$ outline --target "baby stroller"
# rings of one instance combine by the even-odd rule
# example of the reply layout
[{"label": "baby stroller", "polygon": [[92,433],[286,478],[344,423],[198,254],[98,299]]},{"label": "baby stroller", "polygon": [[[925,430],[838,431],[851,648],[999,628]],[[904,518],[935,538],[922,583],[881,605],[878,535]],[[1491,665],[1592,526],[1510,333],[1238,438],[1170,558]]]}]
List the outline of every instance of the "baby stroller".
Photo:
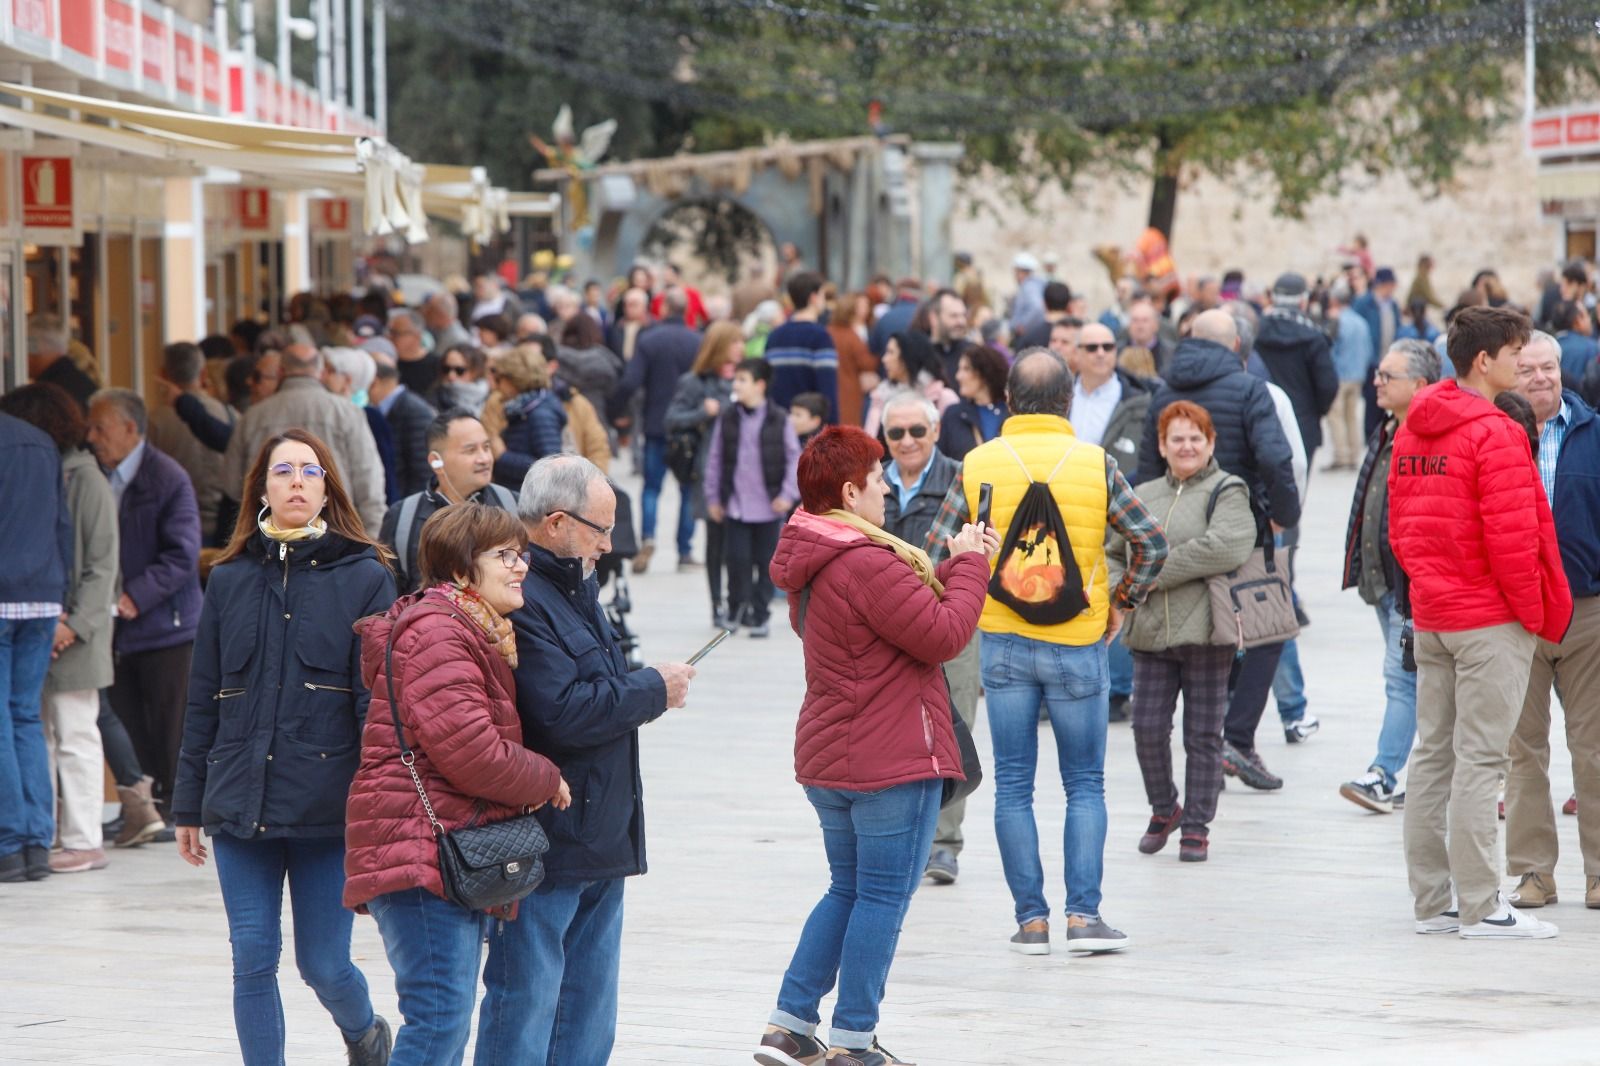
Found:
[{"label": "baby stroller", "polygon": [[628,624],[627,617],[632,608],[626,562],[638,553],[638,541],[632,521],[631,497],[614,482],[610,482],[616,498],[615,525],[612,535],[612,551],[601,557],[595,572],[596,579],[602,590],[610,585],[611,595],[609,602],[603,602],[603,609],[621,646],[629,669],[638,670],[644,667],[638,636]]}]

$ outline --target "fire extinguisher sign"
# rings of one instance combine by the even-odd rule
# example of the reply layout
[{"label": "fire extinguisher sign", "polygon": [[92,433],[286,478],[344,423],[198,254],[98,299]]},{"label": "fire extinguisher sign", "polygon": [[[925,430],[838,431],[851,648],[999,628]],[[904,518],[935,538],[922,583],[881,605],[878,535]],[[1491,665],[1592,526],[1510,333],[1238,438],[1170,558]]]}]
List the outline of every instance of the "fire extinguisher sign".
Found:
[{"label": "fire extinguisher sign", "polygon": [[68,157],[23,156],[21,162],[22,210],[24,228],[69,231],[76,229],[72,165],[72,159]]}]

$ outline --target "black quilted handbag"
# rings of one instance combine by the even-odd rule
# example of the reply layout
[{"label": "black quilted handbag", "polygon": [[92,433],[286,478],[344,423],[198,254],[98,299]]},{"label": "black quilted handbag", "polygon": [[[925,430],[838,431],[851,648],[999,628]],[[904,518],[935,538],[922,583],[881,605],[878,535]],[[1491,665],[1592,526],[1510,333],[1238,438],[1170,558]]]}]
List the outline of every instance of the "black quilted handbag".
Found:
[{"label": "black quilted handbag", "polygon": [[543,857],[550,845],[542,825],[531,812],[497,822],[446,831],[440,824],[415,767],[415,753],[406,745],[392,678],[392,635],[386,646],[385,661],[387,692],[402,763],[409,771],[434,832],[438,849],[438,862],[445,898],[471,911],[489,911],[520,900],[535,890],[544,878]]}]

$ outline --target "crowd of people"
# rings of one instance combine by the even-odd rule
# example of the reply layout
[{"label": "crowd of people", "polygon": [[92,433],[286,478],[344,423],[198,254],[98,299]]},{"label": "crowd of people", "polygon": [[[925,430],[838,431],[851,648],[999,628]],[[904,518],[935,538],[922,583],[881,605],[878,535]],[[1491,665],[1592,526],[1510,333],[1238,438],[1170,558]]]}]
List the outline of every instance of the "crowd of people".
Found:
[{"label": "crowd of people", "polygon": [[[290,301],[278,329],[241,321],[230,334],[165,347],[155,395],[102,385],[94,356],[47,315],[28,324],[29,384],[0,396],[1,483],[27,506],[0,515],[0,542],[20,564],[0,578],[0,625],[10,685],[0,749],[0,883],[106,869],[115,849],[172,843],[189,864],[215,862],[232,938],[236,1027],[245,1063],[281,1063],[286,1036],[277,975],[286,882],[299,966],[359,1063],[461,1062],[482,970],[477,1062],[605,1062],[615,1033],[624,881],[645,870],[638,729],[687,701],[692,665],[635,666],[599,595],[606,568],[651,572],[668,476],[677,482],[676,569],[705,573],[712,624],[763,639],[779,596],[804,647],[806,692],[797,723],[795,770],[822,828],[831,884],[807,923],[755,1056],[768,1066],[893,1064],[875,1030],[898,932],[918,883],[958,881],[966,793],[987,775],[1019,954],[1048,955],[1058,912],[1066,951],[1116,952],[1134,941],[1101,913],[1108,725],[1129,719],[1151,816],[1137,850],[1205,862],[1224,778],[1269,792],[1282,787],[1256,742],[1270,696],[1287,744],[1317,735],[1296,641],[1309,620],[1294,589],[1301,514],[1323,471],[1355,471],[1341,582],[1374,609],[1386,704],[1371,765],[1338,791],[1367,812],[1402,810],[1417,932],[1546,939],[1558,931],[1529,912],[1556,903],[1557,827],[1548,789],[1552,684],[1565,712],[1589,906],[1600,908],[1595,696],[1600,584],[1600,363],[1592,266],[1569,262],[1521,309],[1487,270],[1443,314],[1424,255],[1402,305],[1396,271],[1360,256],[1315,280],[1287,271],[1262,286],[1237,271],[1180,284],[1161,255],[1117,278],[1115,302],[1095,318],[1052,261],[1018,253],[1004,305],[964,255],[948,279],[880,278],[862,292],[840,291],[790,254],[779,277],[754,271],[725,296],[701,294],[670,264],[636,266],[609,290],[533,278],[517,292],[492,272],[408,308],[389,290]],[[454,830],[515,820],[531,809],[548,843],[537,888],[483,908],[466,904],[439,849]],[[1054,742],[1065,798],[1063,906],[1050,905],[1033,808],[1041,722]],[[379,1018],[349,948],[355,912],[377,919],[405,1024]],[[629,455],[642,481],[638,530],[611,464]],[[101,822],[104,766],[116,781],[121,813]],[[972,741],[981,695],[992,746],[982,759]],[[830,1039],[820,1038],[819,1000],[838,986]],[[1515,892],[1500,892],[1498,817]],[[1182,697],[1182,789],[1171,746]]]}]

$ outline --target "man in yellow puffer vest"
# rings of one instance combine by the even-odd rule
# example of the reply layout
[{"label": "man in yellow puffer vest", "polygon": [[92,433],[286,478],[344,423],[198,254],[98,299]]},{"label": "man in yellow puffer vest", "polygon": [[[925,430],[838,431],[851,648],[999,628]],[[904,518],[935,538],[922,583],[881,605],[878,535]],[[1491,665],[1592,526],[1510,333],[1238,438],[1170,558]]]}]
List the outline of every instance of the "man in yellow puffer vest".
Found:
[{"label": "man in yellow puffer vest", "polygon": [[[1056,740],[1067,801],[1065,836],[1067,951],[1109,951],[1128,946],[1129,938],[1099,917],[1106,822],[1104,774],[1109,682],[1106,644],[1120,629],[1123,612],[1137,606],[1160,571],[1168,550],[1161,528],[1134,494],[1116,464],[1101,448],[1078,440],[1068,419],[1073,392],[1073,376],[1060,358],[1044,348],[1023,351],[1011,368],[1007,391],[1010,412],[999,437],[968,452],[927,538],[930,554],[941,554],[946,536],[978,517],[980,485],[992,485],[991,523],[1004,543],[1009,522],[1032,481],[1047,482],[1065,526],[1088,607],[1061,625],[1033,625],[991,596],[980,619],[981,669],[994,752],[996,834],[1019,928],[1011,940],[1013,950],[1029,955],[1049,953],[1048,908],[1032,803],[1041,705],[1047,709]],[[1132,546],[1132,560],[1117,586],[1109,587],[1103,546],[1109,525]]]}]

